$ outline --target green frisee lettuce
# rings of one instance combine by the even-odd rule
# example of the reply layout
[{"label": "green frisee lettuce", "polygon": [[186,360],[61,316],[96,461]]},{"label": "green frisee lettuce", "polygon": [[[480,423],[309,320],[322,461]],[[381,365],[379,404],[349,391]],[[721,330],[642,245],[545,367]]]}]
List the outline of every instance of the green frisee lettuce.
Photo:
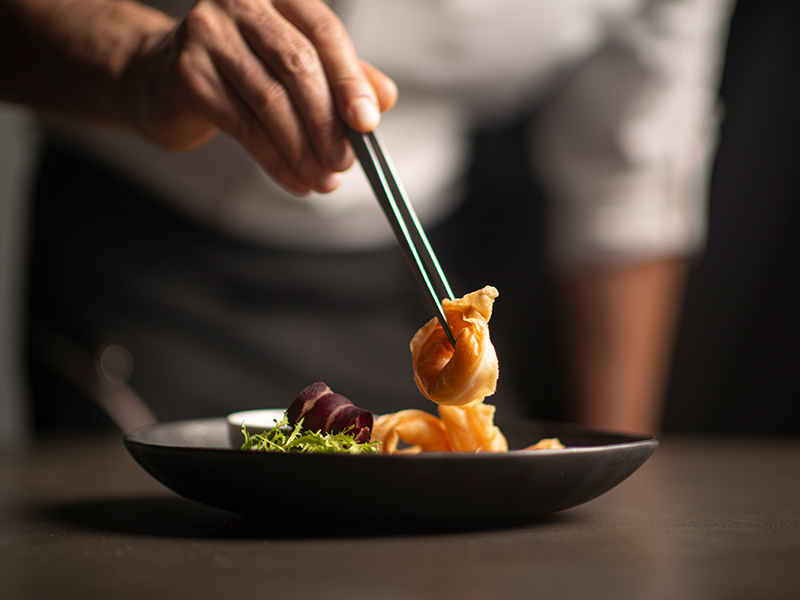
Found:
[{"label": "green frisee lettuce", "polygon": [[246,424],[242,423],[242,432],[245,440],[240,449],[247,450],[274,452],[325,453],[347,453],[351,454],[370,453],[377,453],[380,442],[356,442],[353,435],[348,432],[353,428],[335,434],[310,431],[302,429],[302,419],[295,425],[288,424],[288,418],[285,414],[280,423],[276,420],[273,428],[261,434],[251,434],[247,431]]}]

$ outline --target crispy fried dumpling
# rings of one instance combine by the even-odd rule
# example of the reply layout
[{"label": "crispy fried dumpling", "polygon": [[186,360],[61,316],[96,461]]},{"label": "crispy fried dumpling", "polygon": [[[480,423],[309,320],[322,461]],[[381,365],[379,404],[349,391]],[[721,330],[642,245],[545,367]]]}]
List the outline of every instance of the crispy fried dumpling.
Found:
[{"label": "crispy fried dumpling", "polygon": [[[402,452],[411,453],[416,453],[424,451],[452,451],[444,425],[440,419],[424,411],[413,409],[408,409],[394,413],[380,416],[374,421],[371,440],[381,442],[380,452],[389,453]],[[410,446],[402,450],[397,450],[400,439]]]},{"label": "crispy fried dumpling", "polygon": [[438,404],[460,406],[482,402],[483,398],[495,392],[498,375],[498,363],[496,353],[490,339],[488,323],[491,316],[494,299],[498,296],[498,291],[490,285],[456,300],[444,300],[442,304],[446,319],[456,338],[455,350],[435,317],[416,333],[410,344],[412,355],[414,375],[418,387],[424,396]]},{"label": "crispy fried dumpling", "polygon": [[[463,407],[453,406],[439,406],[439,418],[424,411],[411,409],[380,416],[374,422],[371,441],[381,441],[380,451],[387,453],[413,453],[437,451],[442,452],[454,451],[465,452],[505,452],[509,449],[505,438],[494,422],[495,407],[482,403]],[[401,440],[408,446],[400,449]]]},{"label": "crispy fried dumpling", "polygon": [[[488,322],[491,317],[494,299],[499,295],[495,287],[487,286],[455,301],[445,300],[442,304],[446,319],[456,338],[455,349],[450,343],[436,317],[417,332],[410,344],[415,380],[423,395],[438,404],[439,418],[422,410],[405,410],[377,417],[372,430],[372,440],[381,442],[380,451],[385,453],[439,451],[476,452],[508,452],[508,442],[494,422],[495,406],[482,403],[485,397],[495,392],[498,375],[498,360],[489,336]],[[528,449],[561,447],[556,440],[547,440]],[[401,440],[409,447],[399,448]]]},{"label": "crispy fried dumpling", "polygon": [[505,452],[509,449],[506,439],[500,430],[494,423],[495,406],[481,403],[467,406],[439,406],[438,410],[440,418],[445,427],[450,444],[454,451],[489,452]]}]

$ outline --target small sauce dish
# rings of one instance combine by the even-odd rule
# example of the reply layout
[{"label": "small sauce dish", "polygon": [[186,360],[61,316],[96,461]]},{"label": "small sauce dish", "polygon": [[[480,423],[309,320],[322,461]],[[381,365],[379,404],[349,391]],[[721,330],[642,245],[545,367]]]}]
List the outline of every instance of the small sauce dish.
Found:
[{"label": "small sauce dish", "polygon": [[260,434],[271,429],[284,418],[285,409],[261,409],[236,412],[231,414],[226,417],[228,428],[228,433],[232,448],[239,449],[244,443],[244,436],[242,432],[242,425],[245,424],[248,431],[251,435]]}]

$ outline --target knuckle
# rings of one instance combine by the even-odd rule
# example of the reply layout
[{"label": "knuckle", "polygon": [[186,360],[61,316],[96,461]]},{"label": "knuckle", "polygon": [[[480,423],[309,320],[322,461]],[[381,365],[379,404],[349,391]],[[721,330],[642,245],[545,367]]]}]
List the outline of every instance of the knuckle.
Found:
[{"label": "knuckle", "polygon": [[285,41],[278,53],[282,68],[289,74],[298,77],[306,76],[312,73],[318,68],[319,62],[319,58],[316,52],[310,43],[300,40]]},{"label": "knuckle", "polygon": [[231,10],[236,8],[237,4],[236,0],[212,0],[213,3],[226,12],[230,12]]},{"label": "knuckle", "polygon": [[288,93],[284,86],[275,80],[270,79],[263,83],[261,92],[262,104],[262,110],[266,113],[274,108],[288,103],[289,98]]},{"label": "knuckle", "polygon": [[326,14],[315,20],[310,26],[310,32],[309,36],[314,42],[318,46],[338,45],[346,36],[344,28],[340,20],[334,15],[330,14]]},{"label": "knuckle", "polygon": [[227,15],[235,20],[252,15],[254,9],[252,0],[212,0],[214,4],[218,7]]},{"label": "knuckle", "polygon": [[363,95],[368,91],[365,88],[365,81],[355,74],[349,73],[351,74],[344,73],[346,74],[340,74],[335,78],[334,85],[345,96],[354,98],[358,96]]},{"label": "knuckle", "polygon": [[206,4],[198,3],[185,15],[182,26],[185,31],[186,38],[189,40],[207,40],[217,37],[219,30],[219,25],[214,11]]}]

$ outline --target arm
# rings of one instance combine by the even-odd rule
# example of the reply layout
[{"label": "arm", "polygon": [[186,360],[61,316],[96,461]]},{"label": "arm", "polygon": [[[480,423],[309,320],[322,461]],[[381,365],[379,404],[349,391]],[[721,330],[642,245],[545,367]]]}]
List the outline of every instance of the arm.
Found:
[{"label": "arm", "polygon": [[348,169],[354,159],[344,137],[340,116],[352,127],[364,131],[376,127],[381,112],[391,107],[397,95],[393,82],[379,71],[359,59],[340,21],[321,0],[199,0],[180,23],[142,4],[125,0],[0,0],[0,98],[71,119],[133,129],[167,148],[181,150],[200,145],[221,129],[237,139],[275,178],[294,192],[329,191],[338,186],[339,172]]},{"label": "arm", "polygon": [[106,0],[0,0],[0,48],[3,57],[0,63],[0,98],[25,105],[42,111],[88,122],[109,125],[135,126],[130,94],[126,94],[123,80],[127,68],[139,52],[152,47],[172,29],[174,22],[167,15],[134,2]]},{"label": "arm", "polygon": [[561,280],[562,314],[569,371],[571,375],[569,397],[573,399],[572,414],[577,422],[604,429],[650,433],[656,433],[660,426],[664,391],[688,262],[681,259],[657,259],[622,267],[593,269]]},{"label": "arm", "polygon": [[537,142],[542,175],[552,194],[552,249],[562,281],[563,324],[566,335],[574,416],[584,424],[616,429],[656,432],[661,420],[662,402],[687,260],[704,243],[706,186],[715,144],[716,94],[731,4],[729,0],[655,0],[622,19],[608,43],[580,68],[543,111]]}]

